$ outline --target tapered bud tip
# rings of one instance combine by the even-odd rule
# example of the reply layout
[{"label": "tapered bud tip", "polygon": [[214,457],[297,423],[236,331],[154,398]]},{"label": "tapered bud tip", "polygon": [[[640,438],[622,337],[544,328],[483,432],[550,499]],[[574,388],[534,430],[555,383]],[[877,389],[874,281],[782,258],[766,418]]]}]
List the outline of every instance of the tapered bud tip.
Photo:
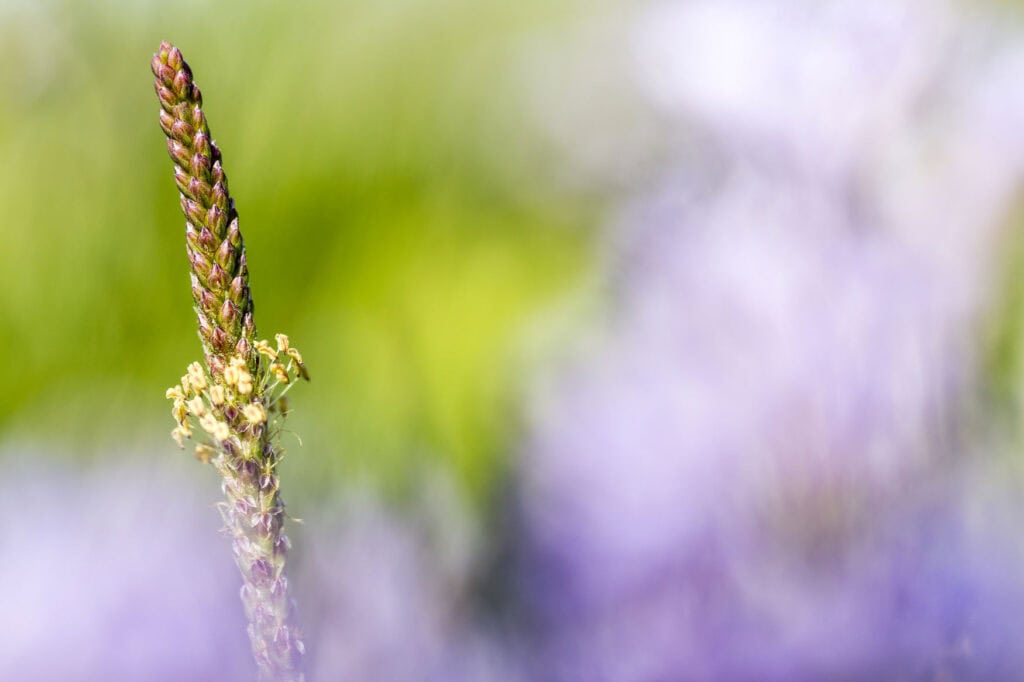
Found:
[{"label": "tapered bud tip", "polygon": [[238,311],[236,306],[229,300],[225,300],[220,310],[220,317],[222,322],[227,325],[232,325],[238,316]]},{"label": "tapered bud tip", "polygon": [[190,125],[181,119],[174,119],[171,125],[171,130],[170,135],[183,144],[187,145],[192,143],[192,136],[194,131]]},{"label": "tapered bud tip", "polygon": [[156,91],[160,102],[163,108],[170,113],[173,113],[173,108],[177,100],[173,92],[162,84],[160,80],[155,80]]},{"label": "tapered bud tip", "polygon": [[190,249],[188,253],[193,270],[200,276],[205,278],[209,278],[211,270],[210,264],[203,255]]},{"label": "tapered bud tip", "polygon": [[181,69],[184,64],[184,60],[180,51],[177,47],[176,47],[166,43],[162,44],[163,52],[163,44],[167,44],[167,64],[176,70]]},{"label": "tapered bud tip", "polygon": [[224,351],[227,340],[227,335],[223,330],[218,327],[213,329],[212,333],[209,340],[211,345],[215,349],[219,351]]},{"label": "tapered bud tip", "polygon": [[161,63],[154,73],[160,81],[166,85],[172,85],[175,75],[175,71],[169,66]]},{"label": "tapered bud tip", "polygon": [[188,73],[185,69],[180,69],[174,74],[172,86],[174,91],[179,97],[184,98],[190,94],[192,84]]},{"label": "tapered bud tip", "polygon": [[227,287],[229,278],[222,268],[218,265],[215,262],[210,269],[208,280],[210,285],[214,290],[219,292],[224,290]]},{"label": "tapered bud tip", "polygon": [[201,245],[206,249],[212,249],[216,244],[216,239],[208,228],[204,226],[200,232],[198,240]]},{"label": "tapered bud tip", "polygon": [[189,159],[188,149],[179,142],[172,138],[168,138],[167,143],[168,152],[173,161],[175,161],[179,166],[188,167]]},{"label": "tapered bud tip", "polygon": [[216,187],[212,194],[211,202],[214,204],[207,212],[207,222],[209,227],[216,233],[218,237],[222,237],[224,233],[225,223],[225,216],[222,210],[216,204]]},{"label": "tapered bud tip", "polygon": [[237,276],[232,280],[228,295],[236,304],[240,303],[243,299],[246,289],[244,280],[241,276]]},{"label": "tapered bud tip", "polygon": [[209,144],[209,138],[207,132],[200,130],[195,137],[195,146],[197,150],[208,154]]},{"label": "tapered bud tip", "polygon": [[194,174],[197,175],[208,176],[210,168],[210,161],[208,157],[196,152],[191,159],[191,168]]},{"label": "tapered bud tip", "polygon": [[[235,248],[240,248],[242,244],[242,239],[237,217],[235,217],[230,224],[228,231],[228,239]],[[242,260],[242,264],[245,264],[244,260]],[[244,259],[244,253],[242,257]]]},{"label": "tapered bud tip", "polygon": [[233,270],[234,250],[228,240],[224,240],[219,247],[216,255],[218,263],[224,268],[229,271]]},{"label": "tapered bud tip", "polygon": [[163,132],[168,136],[172,136],[173,127],[175,120],[172,116],[162,109],[159,112],[159,124]]},{"label": "tapered bud tip", "polygon": [[[226,209],[228,201],[228,195],[222,181],[216,181],[212,189],[212,202],[218,209],[218,214],[223,215],[223,210]],[[214,168],[212,174],[215,179],[218,174],[219,164],[214,164]]]}]

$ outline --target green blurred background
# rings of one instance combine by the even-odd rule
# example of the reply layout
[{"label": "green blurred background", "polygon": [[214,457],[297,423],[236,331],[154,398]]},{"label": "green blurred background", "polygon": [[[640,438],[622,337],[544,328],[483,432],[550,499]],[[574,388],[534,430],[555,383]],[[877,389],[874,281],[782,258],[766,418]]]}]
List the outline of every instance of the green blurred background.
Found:
[{"label": "green blurred background", "polygon": [[[163,392],[200,353],[191,305],[180,210],[157,113],[148,60],[163,38],[178,44],[195,71],[214,136],[220,144],[246,239],[260,335],[287,332],[306,356],[314,381],[295,392],[293,426],[305,445],[289,438],[285,475],[291,491],[327,497],[351,480],[368,481],[401,498],[438,466],[452,474],[469,501],[487,505],[513,450],[532,358],[574,302],[588,296],[603,198],[560,189],[550,149],[532,128],[532,48],[595,13],[596,4],[539,0],[482,2],[473,0],[308,2],[0,1],[0,232],[4,244],[0,281],[0,351],[9,359],[0,396],[0,452],[46,452],[89,464],[127,455],[187,458],[166,437],[172,425]],[[1015,403],[1024,352],[1024,284],[1011,275],[990,326],[989,371],[1004,402]],[[1012,248],[1006,272],[1024,267],[1024,248]],[[987,3],[1019,15],[1020,1]]]},{"label": "green blurred background", "polygon": [[551,188],[544,148],[527,126],[523,55],[533,37],[571,19],[575,11],[563,2],[363,1],[338,3],[58,2],[0,4],[0,194],[4,256],[0,276],[0,350],[9,361],[0,398],[0,446],[69,454],[85,463],[134,452],[147,456],[188,458],[166,438],[172,424],[163,392],[200,353],[191,306],[181,216],[148,65],[162,38],[177,43],[194,69],[214,136],[220,144],[246,239],[260,336],[286,331],[305,356],[314,380],[294,393],[293,427],[304,443],[290,442],[285,474],[290,490],[327,496],[348,480],[369,480],[395,495],[407,493],[436,463],[451,471],[469,500],[486,504],[508,455],[518,419],[517,396],[528,373],[528,350],[565,301],[578,294],[591,266],[593,210]]}]

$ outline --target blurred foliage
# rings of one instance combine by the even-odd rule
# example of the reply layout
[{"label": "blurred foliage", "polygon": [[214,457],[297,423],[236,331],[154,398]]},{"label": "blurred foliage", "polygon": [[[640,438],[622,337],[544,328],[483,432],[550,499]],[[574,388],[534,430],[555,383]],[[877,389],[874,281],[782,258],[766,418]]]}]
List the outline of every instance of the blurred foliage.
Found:
[{"label": "blurred foliage", "polygon": [[534,30],[566,19],[567,7],[541,2],[400,1],[339,3],[61,2],[0,5],[0,85],[0,189],[6,257],[0,273],[0,349],[14,361],[0,397],[0,439],[51,442],[80,455],[159,442],[174,457],[163,391],[199,353],[188,285],[181,216],[157,117],[148,60],[162,38],[176,43],[194,68],[214,135],[221,146],[246,239],[260,335],[286,331],[307,358],[314,381],[294,394],[294,426],[305,446],[285,464],[291,483],[327,494],[344,477],[367,475],[398,492],[415,483],[424,462],[444,461],[478,501],[491,489],[513,426],[517,344],[539,312],[572,291],[588,265],[587,209],[547,193],[541,153],[524,123],[520,57]]},{"label": "blurred foliage", "polygon": [[984,329],[985,339],[984,373],[985,385],[989,394],[985,404],[991,413],[989,417],[998,417],[1013,430],[1019,431],[1020,418],[1024,400],[1021,390],[1024,385],[1024,283],[1019,275],[1024,269],[1024,197],[1020,197],[1006,222],[1005,233],[994,269],[997,274],[996,287],[997,294]]}]

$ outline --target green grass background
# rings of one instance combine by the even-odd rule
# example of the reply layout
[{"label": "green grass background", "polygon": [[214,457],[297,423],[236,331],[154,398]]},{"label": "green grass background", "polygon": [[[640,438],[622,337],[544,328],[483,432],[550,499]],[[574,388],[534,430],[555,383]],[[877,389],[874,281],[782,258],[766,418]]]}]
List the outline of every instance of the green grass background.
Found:
[{"label": "green grass background", "polygon": [[529,372],[524,349],[541,321],[578,290],[591,264],[593,211],[551,191],[542,147],[524,122],[522,53],[534,34],[570,19],[571,7],[548,2],[376,2],[53,2],[0,5],[0,229],[4,254],[0,277],[0,349],[7,361],[0,398],[0,441],[16,453],[25,442],[87,462],[136,450],[183,458],[165,435],[172,426],[163,392],[200,353],[191,306],[181,216],[160,129],[148,60],[163,38],[178,44],[195,71],[213,133],[222,149],[247,244],[259,334],[287,331],[306,357],[314,380],[293,392],[294,427],[305,445],[290,440],[286,474],[292,489],[328,495],[347,480],[364,477],[399,495],[437,464],[451,471],[469,498],[484,502],[495,488],[515,435],[520,391]]}]

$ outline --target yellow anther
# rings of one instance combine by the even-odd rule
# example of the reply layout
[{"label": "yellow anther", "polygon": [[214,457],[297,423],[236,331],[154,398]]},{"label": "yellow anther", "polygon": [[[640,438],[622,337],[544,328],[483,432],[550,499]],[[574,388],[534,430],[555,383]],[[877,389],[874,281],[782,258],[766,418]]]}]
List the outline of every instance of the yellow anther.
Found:
[{"label": "yellow anther", "polygon": [[172,430],[170,435],[179,447],[183,449],[184,447],[183,438],[184,440],[185,435],[179,427],[177,427]]},{"label": "yellow anther", "polygon": [[188,374],[191,384],[197,392],[206,388],[208,382],[207,381],[206,375],[201,365],[197,362],[193,362],[188,367]]},{"label": "yellow anther", "polygon": [[188,396],[191,395],[192,391],[191,381],[189,375],[187,374],[182,376],[180,381],[184,396]]},{"label": "yellow anther", "polygon": [[225,383],[230,386],[237,384],[239,377],[239,368],[232,364],[225,368],[223,375]]},{"label": "yellow anther", "polygon": [[170,399],[179,400],[185,398],[180,385],[176,385],[167,389],[165,393],[165,398]]},{"label": "yellow anther", "polygon": [[243,369],[239,371],[237,381],[237,390],[240,395],[249,395],[253,390],[252,378],[248,371]]},{"label": "yellow anther", "polygon": [[254,424],[258,424],[266,421],[266,411],[262,404],[258,403],[252,403],[245,406],[243,410],[243,414],[248,421]]},{"label": "yellow anther", "polygon": [[230,432],[229,428],[227,424],[223,422],[217,422],[216,426],[212,434],[217,440],[226,440],[230,436]]},{"label": "yellow anther", "polygon": [[288,352],[290,345],[290,341],[287,335],[278,333],[279,334],[275,334],[275,339],[277,343],[278,350],[281,352]]},{"label": "yellow anther", "polygon": [[172,416],[179,425],[184,424],[188,414],[187,408],[184,399],[176,398],[171,411]]},{"label": "yellow anther", "polygon": [[299,365],[303,365],[303,359],[300,353],[297,349],[293,348],[287,349],[287,354],[293,358]]},{"label": "yellow anther", "polygon": [[255,343],[255,347],[258,352],[268,357],[272,360],[276,360],[278,353],[270,346],[268,341],[264,340],[260,340]]},{"label": "yellow anther", "polygon": [[207,413],[200,418],[199,425],[206,431],[211,434],[213,434],[214,430],[219,422],[212,413]]},{"label": "yellow anther", "polygon": [[195,448],[195,457],[203,463],[208,463],[213,455],[216,453],[216,450],[205,444],[197,444]]},{"label": "yellow anther", "polygon": [[278,363],[273,363],[270,368],[276,379],[282,384],[288,384],[290,381],[288,374],[284,367]]},{"label": "yellow anther", "polygon": [[213,385],[210,390],[210,399],[213,405],[218,406],[223,405],[225,401],[225,390],[223,386],[219,385]]},{"label": "yellow anther", "polygon": [[197,417],[202,417],[206,412],[206,406],[202,396],[197,396],[189,401],[187,405],[190,412]]}]

